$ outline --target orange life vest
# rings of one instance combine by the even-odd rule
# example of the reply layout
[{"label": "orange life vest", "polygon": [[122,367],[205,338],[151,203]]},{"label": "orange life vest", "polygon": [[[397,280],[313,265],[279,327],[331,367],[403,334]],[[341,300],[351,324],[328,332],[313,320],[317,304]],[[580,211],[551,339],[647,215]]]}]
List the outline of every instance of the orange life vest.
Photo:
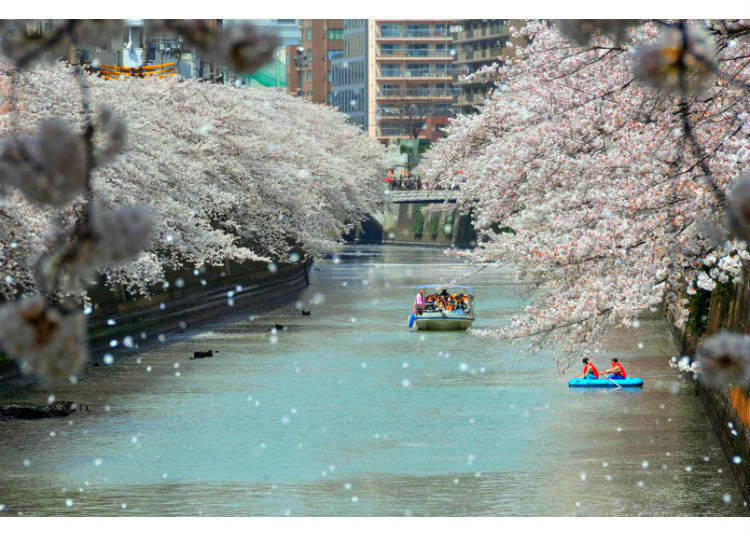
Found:
[{"label": "orange life vest", "polygon": [[590,372],[599,377],[599,373],[595,366],[594,367],[593,363],[589,363],[584,366],[584,370],[583,374],[586,375],[586,370],[589,366],[590,368]]}]

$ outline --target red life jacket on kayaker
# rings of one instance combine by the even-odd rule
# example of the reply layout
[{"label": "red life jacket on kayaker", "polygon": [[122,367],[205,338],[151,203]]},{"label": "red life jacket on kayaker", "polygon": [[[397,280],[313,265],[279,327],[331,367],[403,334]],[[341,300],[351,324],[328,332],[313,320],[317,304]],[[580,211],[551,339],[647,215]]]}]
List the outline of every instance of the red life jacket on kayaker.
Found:
[{"label": "red life jacket on kayaker", "polygon": [[619,370],[615,370],[615,374],[619,374],[624,378],[628,377],[625,370],[621,363],[617,362],[618,363],[613,363],[613,367]]},{"label": "red life jacket on kayaker", "polygon": [[586,375],[587,373],[586,369],[590,366],[590,372],[599,377],[599,373],[593,363],[589,362],[584,366],[584,370],[583,374]]}]

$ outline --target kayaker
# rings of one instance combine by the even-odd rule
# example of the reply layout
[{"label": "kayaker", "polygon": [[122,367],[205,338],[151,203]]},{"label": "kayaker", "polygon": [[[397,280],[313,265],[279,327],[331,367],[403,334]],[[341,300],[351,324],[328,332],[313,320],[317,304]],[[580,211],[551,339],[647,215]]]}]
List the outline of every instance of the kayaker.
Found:
[{"label": "kayaker", "polygon": [[618,360],[617,358],[612,358],[612,367],[602,373],[603,375],[612,374],[608,377],[611,379],[625,379],[627,376],[626,372],[622,364]]},{"label": "kayaker", "polygon": [[595,366],[591,363],[590,363],[588,358],[583,358],[582,361],[584,363],[583,378],[586,379],[595,379],[599,378],[599,373]]}]

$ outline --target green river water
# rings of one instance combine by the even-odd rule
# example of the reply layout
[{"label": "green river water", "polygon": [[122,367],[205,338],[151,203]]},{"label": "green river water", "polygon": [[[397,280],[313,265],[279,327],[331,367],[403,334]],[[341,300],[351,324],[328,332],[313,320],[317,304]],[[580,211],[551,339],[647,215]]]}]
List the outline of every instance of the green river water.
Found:
[{"label": "green river water", "polygon": [[[665,321],[656,315],[642,321],[640,329],[614,331],[607,343],[608,352],[621,357],[630,374],[647,379],[644,390],[569,390],[567,376],[557,373],[550,352],[530,356],[503,342],[459,332],[411,332],[406,325],[417,284],[451,280],[466,267],[436,249],[388,246],[348,249],[341,259],[319,261],[300,300],[311,317],[290,306],[252,318],[240,312],[222,322],[168,337],[167,344],[155,344],[132,353],[115,353],[115,365],[90,369],[82,383],[53,390],[58,399],[88,403],[93,411],[57,420],[0,423],[0,516],[177,516],[591,516],[606,515],[639,516],[746,515],[726,459],[690,383],[666,363],[676,352]],[[464,282],[477,287],[477,327],[499,326],[527,303],[509,269],[487,268]],[[0,385],[0,402],[45,403],[50,389]],[[188,360],[194,350],[220,350],[213,359]],[[276,322],[289,327],[275,337],[266,330]],[[596,362],[600,369],[609,361],[603,357]],[[376,254],[357,257],[356,251]]]}]

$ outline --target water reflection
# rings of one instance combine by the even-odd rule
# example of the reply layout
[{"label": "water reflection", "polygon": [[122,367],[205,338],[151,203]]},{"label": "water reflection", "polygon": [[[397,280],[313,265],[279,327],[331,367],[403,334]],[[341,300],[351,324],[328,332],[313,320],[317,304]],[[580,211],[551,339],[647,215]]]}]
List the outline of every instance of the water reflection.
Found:
[{"label": "water reflection", "polygon": [[[415,284],[455,278],[465,266],[433,249],[387,247],[364,250],[379,255],[346,255],[318,262],[310,286],[299,299],[312,316],[303,316],[294,304],[255,318],[245,314],[196,332],[169,335],[170,344],[152,346],[136,354],[117,354],[113,367],[92,369],[84,382],[56,390],[57,397],[89,403],[94,411],[62,421],[2,423],[0,440],[10,454],[0,459],[0,515],[262,515],[650,515],[744,515],[728,465],[690,384],[666,364],[673,350],[666,325],[656,313],[636,330],[615,330],[597,364],[618,355],[631,374],[647,379],[643,390],[572,390],[555,370],[549,353],[528,357],[504,343],[463,333],[417,333],[405,329]],[[476,327],[496,325],[518,311],[526,303],[510,271],[490,267],[469,280],[478,290]],[[44,402],[49,392],[5,387],[0,395],[5,400]],[[188,360],[194,350],[219,350],[212,359]],[[275,334],[268,331],[276,323],[288,328]],[[728,504],[721,499],[727,492],[734,497]]]}]

